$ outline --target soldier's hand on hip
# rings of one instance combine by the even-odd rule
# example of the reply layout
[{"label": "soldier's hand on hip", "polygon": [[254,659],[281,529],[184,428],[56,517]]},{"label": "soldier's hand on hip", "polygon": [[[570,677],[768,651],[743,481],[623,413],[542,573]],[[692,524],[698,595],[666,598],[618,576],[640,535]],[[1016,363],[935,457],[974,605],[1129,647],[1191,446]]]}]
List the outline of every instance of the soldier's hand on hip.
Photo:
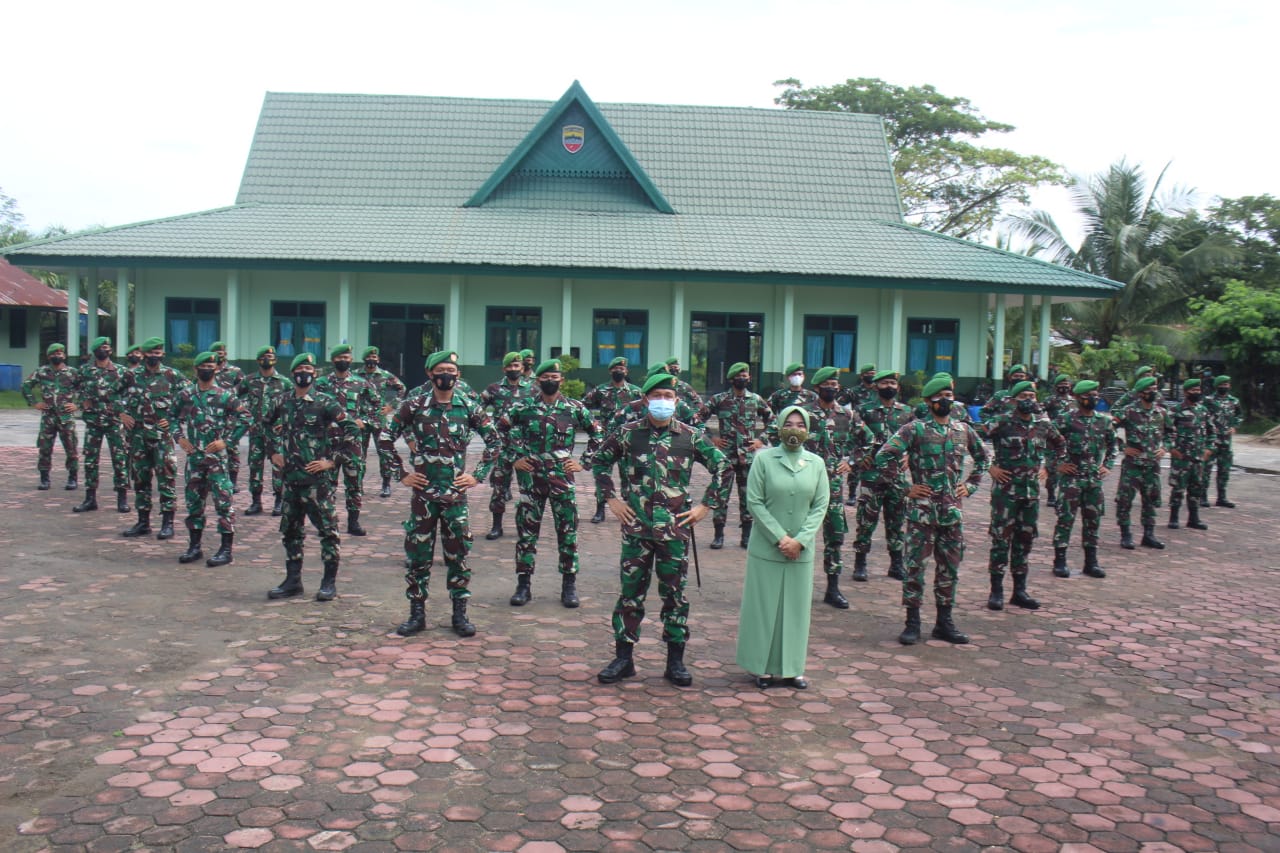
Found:
[{"label": "soldier's hand on hip", "polygon": [[564,468],[567,473],[576,473],[584,470],[583,466],[576,460],[571,457],[564,462]]},{"label": "soldier's hand on hip", "polygon": [[204,451],[206,453],[216,453],[222,450],[226,449],[227,445],[225,441],[221,439],[217,439],[205,446]]},{"label": "soldier's hand on hip", "polygon": [[1099,477],[1104,478],[1109,475],[1110,469],[1104,466],[1099,467]]},{"label": "soldier's hand on hip", "polygon": [[317,474],[336,467],[332,460],[325,459],[323,460],[316,460],[311,462],[306,465],[304,470],[310,474]]},{"label": "soldier's hand on hip", "polygon": [[1058,466],[1058,471],[1060,474],[1073,475],[1077,475],[1079,471],[1078,467],[1073,463],[1063,463]]},{"label": "soldier's hand on hip", "polygon": [[925,484],[915,484],[908,489],[906,496],[911,499],[931,497],[934,493],[933,488]]},{"label": "soldier's hand on hip", "polygon": [[180,437],[178,441],[179,446],[186,452],[190,453],[194,452],[195,448],[194,444],[185,437]]},{"label": "soldier's hand on hip", "polygon": [[624,501],[616,497],[608,499],[607,503],[612,513],[622,524],[627,525],[634,523],[636,517],[635,513],[629,505]]},{"label": "soldier's hand on hip", "polygon": [[271,455],[271,460],[273,464],[277,467],[284,467],[284,458],[280,453],[276,453]]},{"label": "soldier's hand on hip", "polygon": [[712,442],[718,449],[723,450],[728,446],[728,440],[722,437],[718,436],[714,438],[713,437]]},{"label": "soldier's hand on hip", "polygon": [[690,527],[699,522],[709,514],[710,508],[703,504],[698,504],[688,510],[677,514],[676,518],[679,526]]},{"label": "soldier's hand on hip", "polygon": [[988,471],[993,480],[1004,485],[1011,481],[1011,474],[1005,469],[997,465],[991,465]]},{"label": "soldier's hand on hip", "polygon": [[47,411],[51,408],[49,404],[43,401],[34,404],[34,408],[40,411]]},{"label": "soldier's hand on hip", "polygon": [[419,489],[425,487],[428,481],[425,475],[415,471],[404,476],[401,480],[402,484],[414,489]]},{"label": "soldier's hand on hip", "polygon": [[1174,448],[1171,452],[1172,458],[1179,460],[1185,458],[1183,453],[1179,449]]},{"label": "soldier's hand on hip", "polygon": [[1038,476],[1039,482],[1043,484],[1047,481],[1049,477],[1049,473],[1048,469],[1041,467],[1038,472]]},{"label": "soldier's hand on hip", "polygon": [[1137,457],[1140,455],[1140,451],[1136,448],[1132,447],[1126,447],[1124,450],[1124,455],[1131,458]]},{"label": "soldier's hand on hip", "polygon": [[846,475],[852,471],[852,467],[847,460],[842,460],[836,468],[835,472],[838,476],[842,476]]},{"label": "soldier's hand on hip", "polygon": [[534,465],[528,458],[522,458],[513,463],[513,468],[518,471],[527,472],[534,470]]},{"label": "soldier's hand on hip", "polygon": [[157,422],[157,427],[162,430],[166,430],[170,425],[169,419],[162,419]]},{"label": "soldier's hand on hip", "polygon": [[74,403],[65,403],[63,406],[63,413],[71,413],[75,411],[76,407]]},{"label": "soldier's hand on hip", "polygon": [[477,480],[473,475],[464,473],[454,478],[453,482],[453,486],[458,489],[463,490],[471,488],[478,484]]}]

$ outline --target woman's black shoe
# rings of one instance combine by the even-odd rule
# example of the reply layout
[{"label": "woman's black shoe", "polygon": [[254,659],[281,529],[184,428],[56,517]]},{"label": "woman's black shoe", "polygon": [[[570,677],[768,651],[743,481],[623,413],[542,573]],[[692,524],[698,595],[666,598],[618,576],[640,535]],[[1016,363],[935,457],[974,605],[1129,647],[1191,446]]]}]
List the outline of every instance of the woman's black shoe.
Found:
[{"label": "woman's black shoe", "polygon": [[770,677],[764,676],[757,676],[755,679],[755,686],[762,690],[766,690],[775,685],[774,680]]},{"label": "woman's black shoe", "polygon": [[805,690],[809,687],[807,680],[803,677],[796,677],[788,679],[791,686],[797,690]]}]

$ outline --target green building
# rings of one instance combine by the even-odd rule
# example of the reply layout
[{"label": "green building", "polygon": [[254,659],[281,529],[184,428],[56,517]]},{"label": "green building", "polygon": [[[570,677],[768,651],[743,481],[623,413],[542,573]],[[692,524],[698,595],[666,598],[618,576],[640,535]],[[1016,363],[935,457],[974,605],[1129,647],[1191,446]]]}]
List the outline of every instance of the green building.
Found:
[{"label": "green building", "polygon": [[[862,361],[909,371],[947,370],[972,382],[1001,368],[988,362],[988,317],[997,318],[995,352],[1002,352],[1005,307],[1029,305],[1023,357],[1033,362],[1030,319],[1052,303],[1111,296],[1120,284],[904,224],[881,120],[875,116],[770,109],[594,103],[576,81],[558,101],[269,93],[265,99],[234,206],[34,242],[6,250],[12,263],[65,273],[70,295],[96,305],[96,281],[135,284],[135,322],[101,330],[122,344],[160,334],[172,353],[225,339],[231,359],[250,359],[257,348],[272,342],[283,357],[307,349],[323,356],[338,342],[380,345],[385,365],[421,382],[423,355],[442,347],[454,349],[473,385],[493,381],[505,352],[529,347],[542,358],[568,353],[580,357],[587,379],[603,380],[609,359],[623,354],[640,366],[677,355],[698,390],[719,390],[728,364],[748,361],[766,387],[789,361],[855,370]],[[1046,367],[1049,341],[1041,337],[1035,354]],[[91,311],[88,338],[101,332]]]}]

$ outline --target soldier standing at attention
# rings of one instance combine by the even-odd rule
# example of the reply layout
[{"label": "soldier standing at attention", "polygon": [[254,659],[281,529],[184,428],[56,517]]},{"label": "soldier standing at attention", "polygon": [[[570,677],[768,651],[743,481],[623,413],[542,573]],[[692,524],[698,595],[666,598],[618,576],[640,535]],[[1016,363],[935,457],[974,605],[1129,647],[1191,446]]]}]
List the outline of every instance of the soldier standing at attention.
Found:
[{"label": "soldier standing at attention", "polygon": [[309,518],[319,537],[324,570],[321,585],[315,597],[317,601],[328,601],[336,597],[336,577],[339,568],[340,548],[335,505],[338,464],[351,465],[359,454],[360,427],[335,398],[315,390],[316,371],[314,354],[303,352],[290,363],[294,392],[277,395],[264,420],[264,428],[276,439],[272,462],[281,468],[284,487],[280,527],[286,562],[286,576],[282,583],[268,592],[268,598],[275,599],[297,596],[304,592],[301,576],[303,561],[304,521]]},{"label": "soldier standing at attention", "polygon": [[137,370],[142,368],[143,357],[142,352],[142,343],[135,343],[126,350],[126,368],[132,370]]},{"label": "soldier standing at attention", "polygon": [[[485,411],[471,399],[455,394],[458,369],[445,352],[437,352],[425,361],[433,393],[410,398],[402,403],[379,439],[380,449],[391,457],[403,483],[412,489],[409,518],[404,522],[405,536],[404,546],[408,561],[406,596],[409,601],[409,616],[395,631],[405,637],[425,630],[425,610],[436,539],[439,530],[442,556],[447,568],[447,588],[452,604],[452,630],[461,637],[473,636],[477,630],[467,617],[470,571],[466,563],[473,539],[469,527],[466,491],[482,481],[501,453],[501,439]],[[487,445],[481,461],[473,474],[466,474],[466,451],[473,433],[478,433]],[[412,470],[407,472],[394,445],[404,435],[410,448]]]},{"label": "soldier standing at attention", "polygon": [[551,503],[559,554],[559,568],[562,582],[561,603],[566,609],[579,607],[575,578],[579,569],[577,545],[578,514],[573,474],[586,469],[573,458],[575,430],[588,433],[589,443],[582,457],[586,465],[599,445],[604,433],[582,403],[565,397],[559,392],[563,377],[560,361],[551,358],[535,368],[540,395],[517,402],[498,422],[498,429],[505,439],[504,456],[515,471],[521,495],[516,508],[517,541],[515,551],[517,586],[510,600],[511,606],[522,606],[531,600],[531,579],[534,572],[537,543],[547,502]]},{"label": "soldier standing at attention", "polygon": [[119,394],[122,423],[130,431],[131,461],[134,482],[137,522],[121,534],[127,538],[150,534],[151,486],[154,477],[163,519],[156,539],[166,540],[174,536],[173,519],[176,503],[176,460],[171,421],[179,396],[190,384],[179,372],[163,364],[165,349],[163,338],[153,337],[141,343],[144,364],[142,369],[122,374]]},{"label": "soldier standing at attention", "polygon": [[788,364],[784,370],[784,379],[785,385],[772,393],[768,400],[769,409],[774,412],[779,412],[791,405],[795,405],[804,407],[816,400],[816,393],[804,387],[805,379],[805,366],[800,362]]},{"label": "soldier standing at attention", "polygon": [[380,498],[391,497],[391,479],[393,470],[390,457],[381,451],[378,445],[378,438],[386,423],[387,418],[397,410],[407,391],[403,382],[391,372],[380,367],[380,349],[375,346],[369,346],[361,354],[363,369],[357,374],[372,386],[380,407],[376,416],[368,420],[362,430],[361,449],[361,465],[366,464],[369,445],[373,442],[378,458],[381,487]]},{"label": "soldier standing at attention", "polygon": [[1161,505],[1160,460],[1172,446],[1172,421],[1166,409],[1157,402],[1156,378],[1148,376],[1138,380],[1133,387],[1134,401],[1127,406],[1113,411],[1113,418],[1117,427],[1124,430],[1125,438],[1119,483],[1116,499],[1116,515],[1121,534],[1121,547],[1130,550],[1135,548],[1131,532],[1131,509],[1135,495],[1141,495],[1142,547],[1164,549],[1164,544],[1155,537],[1156,511]]},{"label": "soldier standing at attention", "polygon": [[523,376],[532,383],[534,380],[533,368],[534,370],[536,356],[532,349],[521,349],[520,354],[523,371]]},{"label": "soldier standing at attention", "polygon": [[989,469],[992,480],[990,536],[992,541],[989,563],[990,591],[987,607],[992,610],[1004,610],[1004,567],[1010,565],[1014,590],[1009,603],[1024,609],[1038,609],[1040,604],[1027,593],[1028,558],[1038,531],[1039,490],[1048,448],[1053,448],[1053,459],[1064,443],[1063,437],[1044,414],[1036,399],[1034,382],[1022,381],[1011,387],[1008,398],[1012,408],[996,415],[982,424],[986,437],[992,441],[994,459]]},{"label": "soldier standing at attention", "polygon": [[[1158,377],[1151,366],[1142,366],[1137,369],[1134,378],[1134,386],[1124,392],[1111,407],[1113,411],[1118,411],[1137,401],[1139,396],[1135,385],[1143,379],[1149,377],[1158,382]],[[1156,403],[1160,405],[1159,393],[1157,388]]]},{"label": "soldier standing at attention", "polygon": [[[656,572],[662,601],[663,640],[667,645],[667,663],[664,677],[676,686],[689,686],[693,680],[684,663],[688,631],[689,604],[685,595],[691,527],[727,501],[732,474],[728,461],[700,430],[674,419],[677,400],[674,377],[659,372],[649,377],[643,387],[647,409],[647,418],[608,435],[593,462],[593,474],[614,515],[622,523],[621,590],[612,617],[616,656],[597,676],[599,683],[610,684],[635,675],[633,648],[639,639],[647,591]],[[712,476],[701,503],[690,507],[689,484],[694,461],[706,467]],[[610,469],[617,464],[630,484],[629,499],[624,502],[617,497]]]},{"label": "soldier standing at attention", "polygon": [[[216,341],[208,348],[216,357],[217,369],[215,375],[215,382],[221,389],[236,393],[245,376],[244,371],[239,367],[228,362],[226,344],[222,341]],[[233,493],[239,493],[238,480],[241,462],[238,444],[230,444],[226,449],[227,469]]]},{"label": "soldier standing at attention", "polygon": [[[626,357],[616,357],[609,363],[610,381],[597,386],[585,395],[583,401],[601,425],[607,427],[626,406],[642,399],[640,387],[629,382],[629,366]],[[604,522],[606,505],[603,496],[596,492],[596,511],[590,521],[594,524]]]},{"label": "soldier standing at attention", "polygon": [[1232,438],[1237,428],[1243,421],[1241,404],[1238,398],[1231,395],[1231,377],[1221,374],[1214,379],[1215,395],[1205,398],[1204,404],[1214,422],[1216,439],[1211,445],[1212,453],[1205,463],[1201,482],[1200,501],[1201,506],[1209,506],[1208,493],[1211,476],[1215,463],[1217,467],[1216,485],[1217,489],[1216,507],[1234,508],[1235,504],[1227,499],[1227,488],[1233,459]]},{"label": "soldier standing at attention", "polygon": [[681,367],[679,358],[671,357],[664,364],[666,371],[676,379],[676,389],[679,399],[695,412],[702,409],[702,399],[692,386],[680,379]]},{"label": "soldier standing at attention", "polygon": [[1010,367],[1006,379],[1006,388],[995,392],[992,396],[983,406],[980,411],[980,419],[985,421],[1007,410],[1007,402],[1013,394],[1011,388],[1028,379],[1028,374],[1024,364],[1015,364]]},{"label": "soldier standing at attention", "polygon": [[[864,363],[859,370],[859,383],[855,386],[841,389],[836,401],[843,405],[847,405],[857,413],[860,407],[866,403],[874,401],[877,390],[875,379],[877,372],[875,363]],[[848,495],[844,505],[853,506],[857,505],[857,492],[861,478],[860,467],[850,471],[847,477]],[[865,571],[861,580],[866,580]],[[854,579],[859,580],[855,575]]]},{"label": "soldier standing at attention", "polygon": [[1202,530],[1208,529],[1199,516],[1199,504],[1197,495],[1202,477],[1203,465],[1210,457],[1217,438],[1216,425],[1201,400],[1202,384],[1200,378],[1190,378],[1183,383],[1183,401],[1171,409],[1174,434],[1174,444],[1170,454],[1172,458],[1169,478],[1170,484],[1170,515],[1168,526],[1171,530],[1179,527],[1179,514],[1185,494],[1188,510],[1187,528]]},{"label": "soldier standing at attention", "polygon": [[1083,548],[1085,557],[1083,574],[1101,579],[1106,575],[1097,558],[1098,533],[1105,506],[1102,482],[1113,466],[1116,452],[1114,424],[1111,418],[1095,411],[1098,400],[1098,381],[1081,380],[1073,387],[1078,409],[1062,414],[1054,424],[1065,440],[1065,444],[1057,451],[1056,468],[1061,476],[1058,515],[1053,541],[1055,552],[1054,575],[1063,578],[1071,576],[1067,561],[1067,549],[1077,513],[1081,515]]},{"label": "soldier standing at attention", "polygon": [[[368,423],[377,420],[380,403],[372,386],[360,375],[352,373],[352,346],[344,344],[332,348],[330,355],[333,371],[315,380],[315,389],[318,393],[333,397],[362,432]],[[346,500],[347,518],[347,533],[354,536],[365,536],[367,532],[359,523],[363,496],[364,461],[358,453],[339,462],[342,471]]]},{"label": "soldier standing at attention", "polygon": [[[1055,422],[1066,412],[1074,411],[1076,407],[1075,399],[1071,394],[1073,383],[1070,377],[1060,374],[1054,380],[1054,393],[1045,400],[1044,405],[1046,414],[1050,421]],[[1046,483],[1047,507],[1057,507],[1057,488],[1059,477],[1056,470],[1056,465],[1050,464]]]},{"label": "soldier standing at attention", "polygon": [[123,367],[112,360],[111,339],[99,336],[92,343],[93,361],[79,368],[77,379],[81,407],[85,423],[84,462],[86,491],[84,501],[72,509],[78,513],[98,510],[97,493],[100,480],[99,463],[103,440],[108,444],[118,511],[123,514],[130,511],[127,499],[129,468],[125,436],[118,417],[116,398]]},{"label": "soldier standing at attention", "polygon": [[[264,486],[264,467],[274,452],[275,438],[264,424],[267,413],[273,408],[276,398],[290,389],[290,382],[276,370],[277,357],[273,346],[264,346],[257,351],[256,360],[260,370],[243,378],[237,392],[245,402],[250,415],[248,463],[251,502],[244,514],[249,516],[263,513],[261,499]],[[281,469],[271,461],[274,502],[272,516],[282,515],[282,492]]]},{"label": "soldier standing at attention", "polygon": [[[718,435],[711,441],[727,458],[735,476],[738,492],[742,548],[747,546],[753,521],[747,506],[747,480],[752,454],[766,446],[764,442],[765,432],[773,420],[773,415],[764,399],[748,389],[751,377],[749,365],[741,361],[729,366],[727,375],[731,388],[709,397],[699,412],[699,420],[705,424],[711,416],[717,417]],[[710,545],[713,550],[723,549],[724,543],[724,530],[727,518],[728,499],[713,515],[714,537]]]},{"label": "soldier standing at attention", "polygon": [[[931,637],[955,644],[968,644],[969,638],[954,625],[952,618],[958,572],[964,549],[962,500],[976,493],[989,457],[981,439],[968,423],[949,420],[954,400],[951,377],[938,374],[923,387],[922,395],[929,406],[930,417],[909,422],[882,446],[874,460],[885,484],[897,476],[898,465],[905,456],[913,483],[906,493],[909,500],[906,563],[906,579],[903,585],[903,603],[906,609],[906,623],[898,642],[908,646],[919,642],[921,628],[920,611],[924,589],[925,561],[931,555],[935,558],[934,591],[938,617]],[[963,456],[967,452],[974,465],[967,480],[962,481]]]},{"label": "soldier standing at attention", "polygon": [[911,409],[896,399],[899,391],[898,372],[886,369],[874,374],[875,398],[864,402],[858,409],[859,416],[871,434],[871,451],[863,455],[857,466],[862,487],[857,498],[856,533],[854,542],[855,562],[852,579],[864,583],[867,579],[867,556],[871,547],[872,537],[883,509],[886,546],[890,560],[888,577],[901,581],[905,580],[903,552],[905,542],[906,494],[910,486],[905,469],[899,468],[895,476],[883,481],[874,464],[875,451],[912,419]]},{"label": "soldier standing at attention", "polygon": [[[480,396],[480,404],[489,414],[491,421],[495,422],[505,415],[517,402],[534,397],[536,393],[533,381],[524,376],[520,353],[512,352],[505,355],[503,361],[504,378],[487,386]],[[485,538],[491,541],[503,537],[502,521],[508,502],[512,501],[511,484],[513,475],[510,462],[504,458],[500,458],[493,467],[490,477],[491,490],[489,508],[492,515],[492,526]]]},{"label": "soldier standing at attention", "polygon": [[205,563],[210,568],[233,562],[234,518],[232,483],[229,474],[229,449],[237,444],[250,427],[250,413],[236,393],[217,384],[218,362],[215,352],[207,351],[196,356],[194,362],[197,384],[183,389],[171,417],[170,431],[186,453],[185,494],[187,510],[186,526],[189,533],[188,550],[178,558],[180,563],[191,563],[203,557],[202,544],[207,496],[212,492],[221,540],[219,550]]},{"label": "soldier standing at attention", "polygon": [[[68,477],[65,489],[71,491],[78,489],[78,446],[73,415],[75,410],[76,388],[78,379],[76,371],[66,365],[65,345],[53,342],[47,349],[48,364],[35,370],[22,384],[22,394],[27,403],[42,413],[37,437],[39,490],[49,490],[54,441],[61,440]],[[42,398],[37,402],[34,391],[38,385]]]}]

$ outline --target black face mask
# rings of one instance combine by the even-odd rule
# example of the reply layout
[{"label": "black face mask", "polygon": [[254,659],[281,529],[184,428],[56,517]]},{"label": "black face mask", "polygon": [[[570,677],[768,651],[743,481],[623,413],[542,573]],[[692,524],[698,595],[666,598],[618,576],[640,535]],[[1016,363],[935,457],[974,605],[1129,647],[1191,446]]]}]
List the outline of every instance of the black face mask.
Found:
[{"label": "black face mask", "polygon": [[456,384],[458,377],[453,374],[433,374],[431,378],[434,386],[441,391],[446,391],[452,389]]},{"label": "black face mask", "polygon": [[300,388],[305,388],[310,386],[314,379],[314,374],[301,372],[293,374],[293,380],[296,386]]},{"label": "black face mask", "polygon": [[142,360],[142,356],[135,353],[127,355],[126,359],[129,364],[134,365],[140,364]]},{"label": "black face mask", "polygon": [[144,360],[147,366],[152,367],[160,366],[163,356],[146,355],[148,356],[144,356]]},{"label": "black face mask", "polygon": [[1216,389],[1217,396],[1225,397],[1229,395],[1230,388],[1220,388]]},{"label": "black face mask", "polygon": [[1189,392],[1184,395],[1187,402],[1191,404],[1196,404],[1201,398],[1201,393],[1191,393]]},{"label": "black face mask", "polygon": [[864,374],[860,377],[863,384],[868,386],[872,384],[875,374]]},{"label": "black face mask", "polygon": [[1087,411],[1091,411],[1095,409],[1098,399],[1095,397],[1084,397],[1079,399],[1079,404],[1080,408]]},{"label": "black face mask", "polygon": [[505,375],[511,380],[517,380],[523,375],[523,371],[519,369],[505,371]]},{"label": "black face mask", "polygon": [[894,387],[884,387],[878,389],[878,395],[885,400],[893,400],[897,395],[898,389]]},{"label": "black face mask", "polygon": [[98,348],[94,353],[96,358],[101,361],[109,358],[111,354],[111,350],[107,348]]},{"label": "black face mask", "polygon": [[49,359],[50,364],[54,365],[58,365],[62,364],[66,362],[65,356],[57,355],[55,356],[51,356]]},{"label": "black face mask", "polygon": [[215,354],[216,363],[220,365],[226,363],[227,359],[225,352],[219,352]]},{"label": "black face mask", "polygon": [[1147,402],[1155,402],[1157,396],[1155,391],[1148,391],[1143,393],[1143,399]]},{"label": "black face mask", "polygon": [[610,373],[611,377],[614,382],[620,382],[624,381],[628,374],[625,371],[617,370]]},{"label": "black face mask", "polygon": [[366,359],[364,362],[365,367],[371,370],[378,367],[379,361],[375,359]]},{"label": "black face mask", "polygon": [[561,384],[560,380],[540,380],[539,386],[544,395],[551,396],[557,394],[559,391]]},{"label": "black face mask", "polygon": [[205,382],[211,381],[216,373],[216,369],[212,368],[201,368],[196,371],[198,379]]},{"label": "black face mask", "polygon": [[531,372],[534,366],[533,360],[523,362],[523,368],[525,372]]},{"label": "black face mask", "polygon": [[1017,412],[1024,414],[1029,414],[1034,413],[1037,407],[1037,402],[1033,399],[1021,399],[1017,401]]},{"label": "black face mask", "polygon": [[1061,386],[1056,389],[1056,393],[1060,396],[1064,397],[1069,396],[1070,390],[1070,386]]},{"label": "black face mask", "polygon": [[819,387],[817,392],[820,399],[825,402],[833,402],[837,395],[838,389],[826,387]]},{"label": "black face mask", "polygon": [[731,380],[732,387],[736,389],[745,389],[748,384],[748,380],[745,378],[736,377]]},{"label": "black face mask", "polygon": [[264,369],[268,369],[272,367],[276,363],[274,359],[266,358],[258,360],[258,364]]},{"label": "black face mask", "polygon": [[949,415],[953,404],[952,400],[944,398],[930,403],[930,408],[933,413],[941,418]]},{"label": "black face mask", "polygon": [[332,363],[336,372],[341,373],[346,373],[351,369],[352,361],[343,359],[344,360],[334,360]]}]

